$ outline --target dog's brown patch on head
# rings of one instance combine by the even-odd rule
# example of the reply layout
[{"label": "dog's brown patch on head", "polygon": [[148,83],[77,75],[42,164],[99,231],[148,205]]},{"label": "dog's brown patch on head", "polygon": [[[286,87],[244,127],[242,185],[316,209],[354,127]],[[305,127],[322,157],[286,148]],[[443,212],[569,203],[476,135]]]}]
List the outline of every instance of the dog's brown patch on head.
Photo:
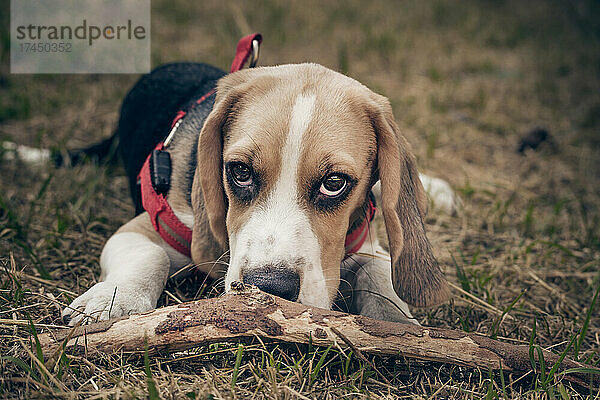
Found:
[{"label": "dog's brown patch on head", "polygon": [[[239,104],[235,114],[235,118],[231,119],[224,132],[223,157],[224,166],[230,162],[241,162],[250,166],[258,178],[259,190],[257,197],[249,204],[245,204],[237,200],[224,176],[224,183],[225,191],[229,200],[229,208],[227,216],[227,226],[230,234],[240,230],[251,214],[266,201],[281,172],[282,152],[289,128],[289,122],[294,99],[282,92],[283,88],[273,85],[275,81],[267,82],[263,80],[260,86],[249,88],[245,102]],[[268,85],[269,91],[262,85]]]}]

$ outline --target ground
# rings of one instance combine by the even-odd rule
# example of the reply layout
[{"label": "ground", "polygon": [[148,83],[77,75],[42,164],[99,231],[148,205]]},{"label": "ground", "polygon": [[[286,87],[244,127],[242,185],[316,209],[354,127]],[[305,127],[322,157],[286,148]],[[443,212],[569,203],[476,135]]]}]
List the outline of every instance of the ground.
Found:
[{"label": "ground", "polygon": [[[266,1],[260,3],[209,1],[195,2],[157,0],[152,2],[152,66],[177,60],[204,61],[227,69],[238,37],[257,30],[264,34],[260,65],[311,61],[343,72],[390,98],[398,123],[414,150],[420,170],[448,181],[460,195],[464,206],[454,217],[434,211],[427,218],[427,230],[435,252],[453,288],[451,301],[435,308],[415,311],[422,324],[475,332],[505,341],[562,352],[570,345],[567,356],[600,366],[600,304],[591,310],[600,282],[600,4],[594,0],[518,2],[497,0],[372,2]],[[597,391],[571,385],[562,374],[547,375],[552,366],[524,377],[392,358],[373,359],[392,385],[385,384],[363,361],[334,349],[254,343],[209,345],[184,354],[151,356],[117,355],[94,361],[83,356],[66,356],[57,363],[38,363],[30,320],[38,333],[61,326],[60,310],[99,279],[98,257],[105,240],[134,213],[122,168],[87,164],[71,168],[34,167],[0,156],[0,396],[7,398],[45,397],[149,398],[337,398],[341,397],[536,398],[597,398]],[[59,149],[83,146],[110,135],[116,124],[121,100],[138,75],[10,75],[8,1],[0,1],[0,138],[28,145]],[[168,292],[184,301],[221,291],[218,285],[207,288],[189,278],[170,281]],[[537,126],[547,130],[552,139],[521,154],[516,151],[522,137]],[[173,298],[165,294],[160,304],[173,304]]]}]

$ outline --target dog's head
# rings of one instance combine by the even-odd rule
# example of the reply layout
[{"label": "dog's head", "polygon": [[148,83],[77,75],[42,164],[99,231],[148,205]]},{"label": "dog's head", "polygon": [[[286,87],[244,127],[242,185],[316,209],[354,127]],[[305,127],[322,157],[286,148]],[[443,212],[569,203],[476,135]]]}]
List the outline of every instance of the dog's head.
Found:
[{"label": "dog's head", "polygon": [[[340,279],[340,264],[344,256],[344,240],[350,224],[363,213],[369,190],[376,181],[381,180],[383,212],[391,251],[393,285],[399,296],[410,304],[424,306],[442,302],[447,293],[446,284],[426,238],[422,219],[426,211],[427,201],[408,143],[399,132],[387,99],[374,93],[353,79],[313,64],[248,69],[228,75],[219,81],[215,104],[201,131],[197,154],[198,160],[192,191],[192,203],[196,217],[204,212],[209,221],[211,233],[222,246],[230,249],[230,263],[225,279],[226,289],[234,279],[252,283],[274,294],[309,305],[329,308],[335,299]],[[195,224],[192,255],[201,250],[194,246],[207,233]]]}]

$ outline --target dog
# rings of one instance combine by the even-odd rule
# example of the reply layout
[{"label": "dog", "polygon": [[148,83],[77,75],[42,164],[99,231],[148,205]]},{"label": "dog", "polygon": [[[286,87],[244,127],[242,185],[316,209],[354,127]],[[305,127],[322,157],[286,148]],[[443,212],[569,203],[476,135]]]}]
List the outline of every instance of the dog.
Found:
[{"label": "dog", "polygon": [[[353,79],[314,63],[251,68],[228,74],[207,64],[179,63],[161,66],[139,80],[124,99],[116,135],[138,215],[120,228],[105,244],[100,258],[101,280],[65,308],[61,315],[66,323],[73,325],[154,310],[169,276],[190,263],[211,277],[223,277],[227,292],[235,281],[252,284],[269,293],[310,306],[328,309],[343,297],[350,312],[380,319],[418,324],[407,305],[425,307],[442,303],[450,292],[427,239],[423,221],[429,202],[421,180],[435,191],[444,208],[454,209],[456,198],[446,182],[418,174],[410,146],[398,130],[389,101]],[[166,241],[153,224],[169,231],[169,227],[144,210],[140,181],[154,147],[170,133],[169,144],[164,148],[171,160],[168,192],[165,197],[174,217],[190,231],[189,253],[176,248],[185,241],[172,232],[175,246]],[[368,230],[374,209],[376,218],[383,218],[389,243],[389,254],[381,247],[375,233]],[[188,110],[173,126],[173,118],[179,110]],[[354,238],[354,248],[348,249],[348,237]]]}]

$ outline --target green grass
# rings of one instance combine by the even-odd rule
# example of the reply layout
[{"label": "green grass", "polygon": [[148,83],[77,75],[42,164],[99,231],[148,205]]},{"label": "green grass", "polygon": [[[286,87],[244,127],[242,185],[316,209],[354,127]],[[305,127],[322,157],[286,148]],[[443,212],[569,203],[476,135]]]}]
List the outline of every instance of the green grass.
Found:
[{"label": "green grass", "polygon": [[[600,367],[598,292],[600,285],[600,175],[599,165],[600,9],[594,1],[443,1],[369,2],[267,1],[261,3],[152,1],[152,65],[179,60],[204,61],[228,69],[236,40],[249,29],[264,33],[260,65],[313,61],[344,72],[389,97],[402,132],[411,143],[421,170],[449,181],[461,196],[465,207],[454,217],[432,211],[426,220],[429,239],[449,281],[456,287],[449,303],[414,313],[422,324],[479,333],[529,347],[536,372],[525,376],[389,357],[368,357],[389,383],[347,348],[261,343],[217,343],[174,354],[107,355],[99,360],[62,353],[46,360],[39,356],[36,335],[61,324],[60,311],[99,278],[98,258],[105,240],[133,214],[126,181],[120,168],[86,165],[71,169],[35,168],[0,157],[0,397],[117,398],[370,398],[594,398],[595,394],[564,379],[571,373],[543,361],[539,348]],[[8,0],[0,0],[0,138],[30,145],[61,149],[83,146],[109,135],[116,124],[120,102],[137,75],[12,75],[8,73]],[[199,274],[169,280],[166,290],[182,301],[219,294],[221,285],[207,285]],[[555,141],[523,156],[515,153],[520,136],[538,124],[547,128]],[[159,305],[174,305],[172,296],[163,295]]]}]

